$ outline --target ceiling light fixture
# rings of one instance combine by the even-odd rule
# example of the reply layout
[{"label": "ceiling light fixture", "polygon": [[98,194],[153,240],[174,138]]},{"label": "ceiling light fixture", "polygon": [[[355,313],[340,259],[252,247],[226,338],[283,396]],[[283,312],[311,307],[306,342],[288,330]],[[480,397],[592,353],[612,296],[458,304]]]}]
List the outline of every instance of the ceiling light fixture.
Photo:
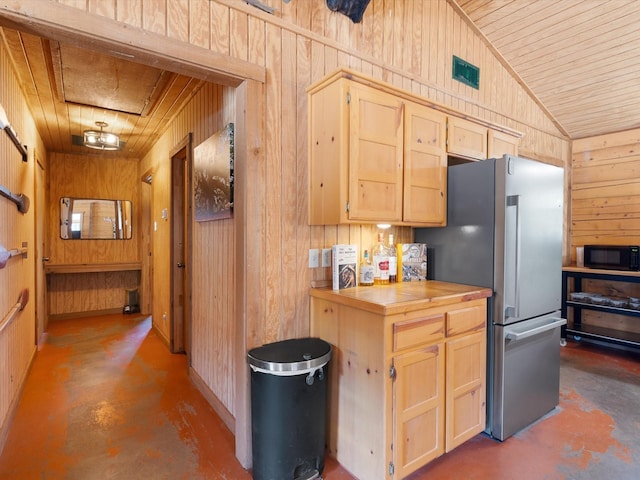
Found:
[{"label": "ceiling light fixture", "polygon": [[102,130],[108,126],[108,123],[102,121],[98,121],[94,123],[101,130],[85,130],[84,132],[83,145],[89,148],[104,150],[120,150],[120,140],[118,135],[108,132]]}]

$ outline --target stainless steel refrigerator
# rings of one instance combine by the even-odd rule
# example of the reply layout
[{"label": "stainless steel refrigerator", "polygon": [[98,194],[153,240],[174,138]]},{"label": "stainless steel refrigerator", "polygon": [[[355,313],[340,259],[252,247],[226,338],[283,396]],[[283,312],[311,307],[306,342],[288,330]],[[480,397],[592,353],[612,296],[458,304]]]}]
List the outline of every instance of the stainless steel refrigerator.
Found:
[{"label": "stainless steel refrigerator", "polygon": [[428,278],[492,288],[494,294],[488,303],[487,356],[487,432],[496,439],[503,440],[540,418],[559,404],[560,327],[567,321],[560,318],[564,188],[563,169],[524,158],[505,156],[501,158],[449,166],[448,172],[447,227],[415,229],[415,241],[428,244]]}]

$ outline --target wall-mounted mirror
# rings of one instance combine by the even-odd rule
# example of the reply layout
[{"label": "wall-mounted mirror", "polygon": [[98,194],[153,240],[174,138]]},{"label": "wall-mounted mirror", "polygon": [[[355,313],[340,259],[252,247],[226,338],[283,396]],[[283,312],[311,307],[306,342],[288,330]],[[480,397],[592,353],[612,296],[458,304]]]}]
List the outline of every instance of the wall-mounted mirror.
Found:
[{"label": "wall-mounted mirror", "polygon": [[60,235],[62,239],[132,239],[132,201],[124,200],[90,199],[84,198],[61,197],[60,202]]}]

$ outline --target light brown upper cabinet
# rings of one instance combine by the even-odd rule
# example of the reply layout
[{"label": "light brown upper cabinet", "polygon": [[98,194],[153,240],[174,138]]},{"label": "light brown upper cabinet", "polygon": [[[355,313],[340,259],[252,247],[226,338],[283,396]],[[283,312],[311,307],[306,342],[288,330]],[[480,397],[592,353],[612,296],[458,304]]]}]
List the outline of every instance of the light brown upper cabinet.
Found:
[{"label": "light brown upper cabinet", "polygon": [[343,131],[341,137],[348,140],[348,154],[344,160],[348,165],[348,195],[346,199],[345,212],[350,219],[362,222],[371,221],[383,221],[396,222],[402,220],[403,144],[403,115],[404,103],[393,96],[361,84],[347,82],[345,99],[348,112],[347,131]]},{"label": "light brown upper cabinet", "polygon": [[519,137],[497,130],[490,128],[478,123],[465,119],[453,116],[448,116],[447,144],[447,153],[452,155],[474,160],[482,160],[488,158],[494,158],[501,157],[505,154],[517,156],[518,150]]},{"label": "light brown upper cabinet", "polygon": [[501,157],[506,154],[514,156],[518,156],[518,147],[519,139],[511,135],[498,131],[492,129],[488,129],[488,154],[487,158],[496,158]]},{"label": "light brown upper cabinet", "polygon": [[446,106],[347,69],[341,69],[308,88],[309,110],[309,225],[366,224],[386,223],[408,226],[442,226],[446,225],[447,156],[452,155],[471,160],[479,160],[508,153],[517,154],[519,133],[481,120],[475,121]]},{"label": "light brown upper cabinet", "polygon": [[404,221],[411,224],[427,223],[431,225],[446,225],[447,156],[446,151],[446,115],[430,108],[411,102],[407,102],[405,108],[404,187]]},{"label": "light brown upper cabinet", "polygon": [[447,152],[452,155],[478,160],[482,160],[487,158],[488,127],[470,121],[462,118],[448,116],[447,146]]},{"label": "light brown upper cabinet", "polygon": [[446,217],[446,154],[444,146],[444,131],[446,116],[421,105],[415,104],[390,93],[346,78],[334,78],[309,90],[309,127],[310,164],[309,168],[310,224],[317,225],[355,223],[390,223],[398,225],[443,225]]}]

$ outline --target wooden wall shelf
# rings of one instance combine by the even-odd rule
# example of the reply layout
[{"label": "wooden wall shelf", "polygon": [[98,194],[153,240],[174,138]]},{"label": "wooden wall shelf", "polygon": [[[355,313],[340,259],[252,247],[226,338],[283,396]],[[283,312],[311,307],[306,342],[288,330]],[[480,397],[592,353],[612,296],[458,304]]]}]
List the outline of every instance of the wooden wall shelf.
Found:
[{"label": "wooden wall shelf", "polygon": [[129,262],[125,263],[92,264],[49,264],[45,265],[45,274],[62,274],[85,273],[113,272],[120,271],[138,271],[142,269],[142,262]]}]

